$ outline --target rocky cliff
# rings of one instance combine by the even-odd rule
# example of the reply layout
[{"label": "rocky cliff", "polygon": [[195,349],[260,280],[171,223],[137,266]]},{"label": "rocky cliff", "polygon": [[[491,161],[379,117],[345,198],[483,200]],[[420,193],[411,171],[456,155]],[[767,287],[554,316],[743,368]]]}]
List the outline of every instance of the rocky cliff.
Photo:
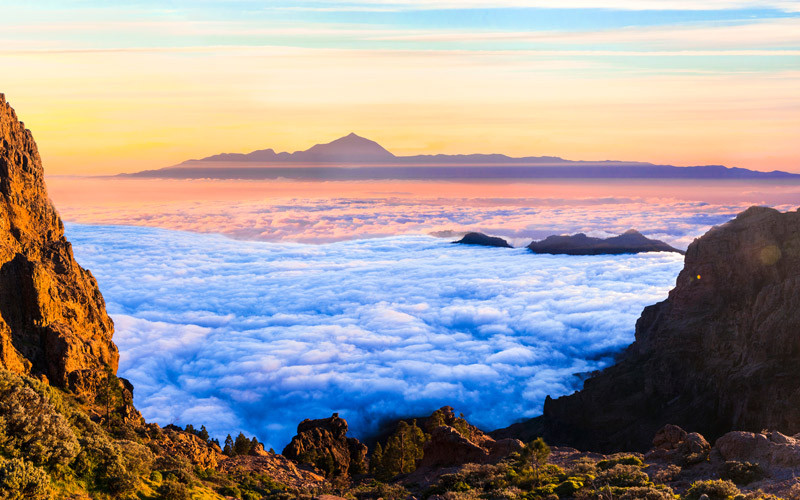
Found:
[{"label": "rocky cliff", "polygon": [[286,457],[300,463],[315,466],[330,476],[344,476],[365,473],[366,466],[367,447],[355,438],[346,436],[348,428],[347,422],[335,413],[330,417],[316,420],[306,419],[298,425],[297,434],[281,453]]},{"label": "rocky cliff", "polygon": [[64,237],[63,225],[46,192],[42,165],[35,140],[0,93],[0,365],[14,372],[45,377],[54,385],[80,392],[93,392],[109,372],[116,373],[119,353],[112,341],[113,323],[106,313],[103,299],[90,272],[80,267],[74,259],[70,244]]},{"label": "rocky cliff", "polygon": [[636,325],[636,339],[615,365],[586,381],[582,391],[554,400],[548,398],[540,418],[497,432],[494,436],[520,436],[544,435],[548,442],[595,450],[646,449],[652,436],[663,424],[672,423],[714,439],[731,430],[757,431],[769,427],[791,435],[800,431],[800,312],[800,212],[781,213],[771,208],[752,207],[722,226],[715,227],[688,247],[684,267],[666,301],[645,308]]}]

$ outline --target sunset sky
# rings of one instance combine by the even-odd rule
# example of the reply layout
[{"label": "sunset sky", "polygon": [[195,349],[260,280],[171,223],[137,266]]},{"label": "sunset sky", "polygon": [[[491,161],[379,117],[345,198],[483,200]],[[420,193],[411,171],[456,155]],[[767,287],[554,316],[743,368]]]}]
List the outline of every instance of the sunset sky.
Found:
[{"label": "sunset sky", "polygon": [[105,174],[161,167],[220,152],[244,152],[264,148],[295,151],[354,132],[377,141],[395,154],[497,152],[515,155],[553,155],[573,159],[637,160],[684,165],[721,164],[764,170],[800,171],[800,8],[798,1],[690,0],[452,0],[252,1],[196,0],[121,2],[87,1],[0,2],[0,88],[36,137],[49,174]]}]

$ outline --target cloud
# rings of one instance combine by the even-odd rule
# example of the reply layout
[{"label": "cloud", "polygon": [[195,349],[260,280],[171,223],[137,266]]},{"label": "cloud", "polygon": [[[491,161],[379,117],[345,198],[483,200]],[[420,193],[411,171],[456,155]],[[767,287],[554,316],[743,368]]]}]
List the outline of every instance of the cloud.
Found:
[{"label": "cloud", "polygon": [[664,299],[683,263],[679,254],[581,257],[535,256],[522,249],[494,249],[458,246],[434,237],[409,235],[317,245],[276,242],[237,241],[225,237],[137,227],[68,224],[67,231],[79,262],[96,275],[116,326],[115,339],[121,350],[120,375],[133,381],[135,402],[148,420],[166,423],[205,425],[218,437],[243,431],[279,450],[289,441],[300,421],[341,412],[358,436],[371,432],[384,418],[424,414],[440,406],[451,404],[482,428],[493,429],[540,413],[544,396],[569,393],[580,385],[579,373],[601,368],[610,362],[609,354],[631,343],[635,321],[644,306]]}]

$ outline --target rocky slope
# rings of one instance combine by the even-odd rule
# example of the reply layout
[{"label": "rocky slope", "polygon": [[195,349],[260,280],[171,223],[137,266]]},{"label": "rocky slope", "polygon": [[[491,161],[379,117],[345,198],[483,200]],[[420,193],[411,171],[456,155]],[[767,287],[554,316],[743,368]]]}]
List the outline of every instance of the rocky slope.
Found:
[{"label": "rocky slope", "polygon": [[771,208],[752,207],[722,226],[714,228],[689,246],[684,267],[666,301],[645,308],[636,325],[636,339],[614,366],[587,380],[582,391],[554,400],[546,399],[543,417],[499,431],[493,435],[527,437],[543,434],[549,442],[596,450],[646,449],[651,436],[662,426],[670,422],[714,439],[731,430],[758,431],[767,427],[789,434],[800,432],[800,310],[796,305],[800,290],[800,212],[781,213]]},{"label": "rocky slope", "polygon": [[672,252],[683,253],[683,252],[661,241],[647,238],[638,231],[631,229],[620,235],[604,239],[600,238],[590,237],[582,233],[571,235],[552,235],[543,240],[530,243],[527,248],[535,253],[546,254],[587,255],[620,254],[632,254],[646,252]]},{"label": "rocky slope", "polygon": [[41,160],[32,135],[17,118],[15,112],[0,93],[0,365],[14,372],[46,377],[53,385],[81,392],[93,392],[108,371],[116,373],[119,353],[112,341],[113,323],[106,313],[103,299],[92,274],[75,263],[70,243],[64,237],[63,225],[48,197],[45,187]]}]

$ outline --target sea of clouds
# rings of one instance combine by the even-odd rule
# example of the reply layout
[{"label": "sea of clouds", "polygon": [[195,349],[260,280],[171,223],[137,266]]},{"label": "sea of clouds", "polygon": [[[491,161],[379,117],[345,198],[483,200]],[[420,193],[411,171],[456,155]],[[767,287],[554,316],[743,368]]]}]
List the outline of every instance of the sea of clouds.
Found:
[{"label": "sea of clouds", "polygon": [[371,434],[388,417],[423,415],[449,404],[483,429],[495,429],[540,414],[545,396],[568,394],[580,386],[582,374],[609,365],[614,354],[633,341],[634,325],[644,306],[664,299],[682,265],[682,255],[671,253],[586,257],[534,255],[524,250],[452,245],[445,239],[413,234],[316,245],[294,243],[233,240],[227,237],[143,227],[68,224],[67,233],[79,262],[96,276],[116,326],[115,341],[121,350],[120,373],[135,385],[135,402],[146,418],[161,424],[204,425],[218,438],[244,431],[279,451],[291,438],[299,421],[341,413],[356,436]]}]

